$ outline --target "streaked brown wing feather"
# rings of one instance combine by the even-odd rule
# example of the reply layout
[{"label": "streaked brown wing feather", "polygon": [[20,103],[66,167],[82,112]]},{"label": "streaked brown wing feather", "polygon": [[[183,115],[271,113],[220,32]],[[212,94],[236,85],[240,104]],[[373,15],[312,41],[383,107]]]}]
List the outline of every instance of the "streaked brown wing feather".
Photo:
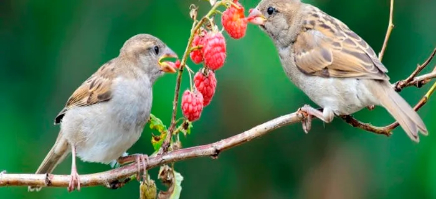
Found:
[{"label": "streaked brown wing feather", "polygon": [[344,24],[338,20],[313,7],[303,24],[304,31],[298,35],[293,47],[297,67],[303,72],[307,74],[326,77],[353,77],[375,79],[389,79],[386,74],[387,70],[377,57],[375,53],[372,49],[366,42],[353,32]]},{"label": "streaked brown wing feather", "polygon": [[66,111],[73,107],[78,106],[87,106],[98,103],[107,101],[111,99],[112,95],[111,89],[112,81],[115,77],[113,60],[109,62],[105,64],[95,73],[89,78],[78,88],[76,90],[68,100],[64,109],[56,116],[55,120],[55,124],[60,123]]}]

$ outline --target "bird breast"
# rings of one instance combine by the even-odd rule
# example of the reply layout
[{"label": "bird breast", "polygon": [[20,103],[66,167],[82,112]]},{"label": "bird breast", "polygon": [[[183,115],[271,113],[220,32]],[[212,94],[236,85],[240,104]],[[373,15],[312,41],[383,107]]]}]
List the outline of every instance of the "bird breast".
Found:
[{"label": "bird breast", "polygon": [[113,95],[112,99],[106,102],[98,103],[90,106],[80,107],[75,107],[67,112],[61,124],[61,129],[63,134],[70,144],[76,146],[77,156],[80,157],[83,161],[94,162],[109,163],[119,157],[125,152],[138,140],[149,117],[152,103],[152,93],[151,84],[148,79],[132,79],[118,78],[114,80],[112,89]]},{"label": "bird breast", "polygon": [[122,124],[125,129],[140,128],[141,131],[148,119],[150,114],[152,102],[152,86],[148,78],[138,79],[124,79],[119,78],[114,80],[114,93],[112,110],[111,111],[118,123]]}]

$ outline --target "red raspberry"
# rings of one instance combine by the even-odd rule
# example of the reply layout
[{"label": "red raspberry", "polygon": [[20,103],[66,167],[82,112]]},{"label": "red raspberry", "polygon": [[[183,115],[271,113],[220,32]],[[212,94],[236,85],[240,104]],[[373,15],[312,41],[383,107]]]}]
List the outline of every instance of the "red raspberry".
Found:
[{"label": "red raspberry", "polygon": [[175,68],[180,69],[181,64],[180,60],[176,60],[175,64]]},{"label": "red raspberry", "polygon": [[223,12],[221,21],[224,28],[232,38],[237,39],[239,39],[245,36],[246,31],[247,27],[247,22],[248,22],[244,15],[244,8],[239,2],[235,1],[235,4],[239,6],[239,8],[235,7],[237,6],[232,5]]},{"label": "red raspberry", "polygon": [[[190,57],[192,61],[196,64],[198,64],[202,62],[203,60],[203,48],[202,48],[195,50],[190,53]],[[196,35],[195,33],[191,48],[192,47],[203,45],[204,36],[197,34]]]},{"label": "red raspberry", "polygon": [[199,119],[201,115],[201,113],[203,109],[203,98],[202,94],[197,91],[191,92],[190,90],[186,90],[183,94],[182,99],[182,105],[181,103],[183,115],[190,121],[194,121]]},{"label": "red raspberry", "polygon": [[206,106],[210,103],[214,95],[216,89],[217,81],[214,72],[205,68],[196,73],[195,77],[194,75],[194,80],[195,86],[200,93],[202,94],[203,98],[203,105]]},{"label": "red raspberry", "polygon": [[226,57],[226,45],[225,40],[223,36],[220,32],[208,32],[204,38],[203,43],[203,53],[205,64],[207,67],[213,70],[216,70],[222,67],[225,61]]}]

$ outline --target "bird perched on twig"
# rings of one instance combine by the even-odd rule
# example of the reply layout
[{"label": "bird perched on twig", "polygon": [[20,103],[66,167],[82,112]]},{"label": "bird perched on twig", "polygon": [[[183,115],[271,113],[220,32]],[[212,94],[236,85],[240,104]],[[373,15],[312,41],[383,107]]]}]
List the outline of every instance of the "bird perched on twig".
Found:
[{"label": "bird perched on twig", "polygon": [[[120,51],[119,56],[111,60],[102,66],[76,90],[68,100],[65,107],[55,118],[55,124],[60,124],[61,129],[54,145],[36,172],[38,174],[51,173],[58,164],[71,152],[72,156],[71,177],[68,190],[80,189],[79,176],[76,169],[75,156],[80,157],[83,161],[92,162],[109,163],[118,158],[138,140],[149,118],[152,104],[152,87],[155,81],[166,72],[175,73],[176,69],[167,61],[163,61],[166,57],[178,57],[169,47],[156,37],[146,34],[138,34],[126,41]],[[38,190],[42,187],[29,187],[29,190]]]},{"label": "bird perched on twig", "polygon": [[262,0],[257,7],[251,10],[248,18],[249,22],[260,25],[261,29],[266,32],[273,41],[278,52],[285,72],[292,82],[304,92],[310,99],[323,108],[322,112],[307,105],[300,109],[309,115],[317,117],[327,123],[332,121],[335,115],[350,115],[366,107],[381,105],[396,119],[407,134],[414,141],[419,142],[418,131],[427,136],[427,129],[420,117],[410,106],[390,85],[386,67],[380,61],[373,50],[364,40],[351,30],[342,22],[311,5],[303,3],[299,0]]}]

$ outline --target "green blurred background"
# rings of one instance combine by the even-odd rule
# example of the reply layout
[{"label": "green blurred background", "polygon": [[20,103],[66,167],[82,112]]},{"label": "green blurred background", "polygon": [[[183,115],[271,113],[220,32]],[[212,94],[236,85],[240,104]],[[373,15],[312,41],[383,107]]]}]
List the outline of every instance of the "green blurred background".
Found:
[{"label": "green blurred background", "polygon": [[[0,170],[6,170],[10,173],[33,173],[55,141],[59,128],[53,125],[53,120],[72,92],[102,64],[117,55],[124,41],[137,33],[148,33],[158,36],[180,55],[184,52],[191,25],[187,7],[192,3],[200,5],[200,15],[210,8],[207,2],[198,0],[134,1],[98,1],[10,0],[0,2],[0,130]],[[413,198],[436,198],[436,138],[433,134],[436,130],[431,113],[436,111],[436,101],[431,98],[429,104],[419,111],[430,132],[430,137],[421,137],[421,144],[414,144],[399,127],[390,138],[350,127],[338,118],[331,125],[315,121],[309,135],[303,132],[299,123],[275,131],[268,135],[222,153],[216,161],[209,158],[195,159],[177,163],[175,168],[184,176],[182,198]],[[209,143],[234,135],[255,125],[287,113],[293,112],[306,103],[314,104],[288,80],[281,68],[276,51],[271,41],[258,27],[250,26],[245,37],[240,40],[232,40],[227,35],[228,57],[226,64],[217,74],[218,82],[217,92],[211,104],[205,108],[201,120],[194,124],[193,133],[186,138],[182,137],[184,147]],[[387,66],[392,82],[404,78],[420,63],[426,59],[436,44],[435,8],[436,0],[409,1],[397,0],[395,4],[394,22],[395,26],[383,63]],[[389,13],[389,0],[352,1],[348,0],[312,0],[308,1],[341,20],[362,37],[378,52],[384,39]],[[65,188],[46,188],[37,193],[28,193],[26,187],[0,187],[0,198],[138,198],[138,184],[135,180],[119,190],[109,190],[102,187],[84,188],[79,192],[68,193]],[[154,85],[154,99],[152,112],[169,124],[176,75],[166,75]],[[383,108],[377,108],[373,111],[363,110],[355,115],[360,119],[380,126],[394,121]],[[146,128],[140,140],[130,149],[130,153],[152,153],[150,130]],[[78,161],[78,171],[83,174],[104,171],[111,168],[106,165]],[[412,104],[416,103],[429,87],[421,89],[407,88],[401,94]],[[55,174],[69,174],[71,161],[69,157],[55,170]],[[247,10],[257,4],[258,0],[240,0]],[[187,89],[188,83],[186,74],[182,87]],[[157,174],[157,168],[151,171],[153,179]],[[190,63],[195,70],[200,67]]]}]

